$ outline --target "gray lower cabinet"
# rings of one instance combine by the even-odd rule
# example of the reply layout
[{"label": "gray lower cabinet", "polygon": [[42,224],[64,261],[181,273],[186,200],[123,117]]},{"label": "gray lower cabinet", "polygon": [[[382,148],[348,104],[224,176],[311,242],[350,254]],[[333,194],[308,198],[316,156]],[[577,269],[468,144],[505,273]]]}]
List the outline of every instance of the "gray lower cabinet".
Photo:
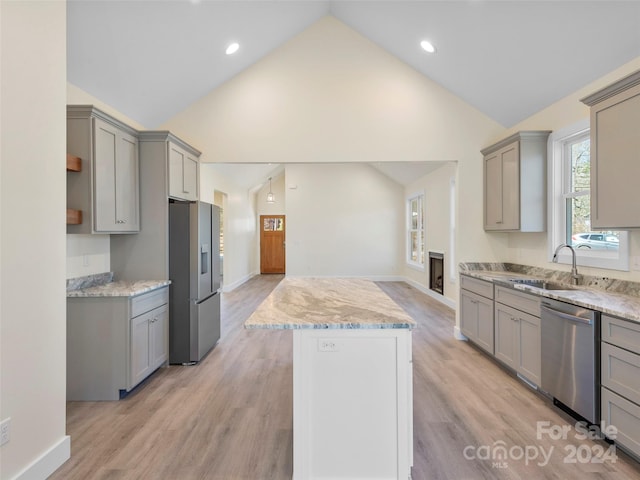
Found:
[{"label": "gray lower cabinet", "polygon": [[165,347],[167,340],[168,318],[168,305],[164,305],[151,311],[131,319],[131,377],[133,385],[137,385],[156,369],[167,361],[167,351]]},{"label": "gray lower cabinet", "polygon": [[67,225],[67,233],[83,234],[92,233],[136,233],[140,229],[139,200],[139,159],[138,132],[92,106],[67,106],[67,152],[81,159],[81,171],[67,174],[67,204],[83,210],[83,223],[76,225]]},{"label": "gray lower cabinet", "polygon": [[461,332],[470,340],[489,353],[494,354],[494,330],[493,307],[493,284],[488,282],[463,275],[461,275],[460,306],[461,304],[460,319],[460,324]]},{"label": "gray lower cabinet", "polygon": [[159,367],[167,363],[168,357],[168,286],[134,297],[72,297],[67,299],[67,400],[95,401],[100,400],[118,400],[123,392],[130,391]]},{"label": "gray lower cabinet", "polygon": [[540,301],[538,297],[496,285],[495,292],[495,357],[535,385],[541,385],[541,338]]},{"label": "gray lower cabinet", "polygon": [[628,450],[636,456],[640,458],[640,324],[623,319],[602,314],[601,323],[601,417],[604,422],[617,428],[616,444]]}]

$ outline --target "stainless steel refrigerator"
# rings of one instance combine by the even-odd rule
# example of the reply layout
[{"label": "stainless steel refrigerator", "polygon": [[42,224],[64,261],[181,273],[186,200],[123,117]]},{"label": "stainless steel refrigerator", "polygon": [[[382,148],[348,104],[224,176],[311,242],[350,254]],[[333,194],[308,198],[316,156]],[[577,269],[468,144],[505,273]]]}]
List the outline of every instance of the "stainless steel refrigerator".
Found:
[{"label": "stainless steel refrigerator", "polygon": [[220,274],[219,241],[220,215],[218,207],[204,202],[175,202],[169,203],[169,277],[171,281],[170,290],[169,349],[169,362],[173,364],[191,364],[200,361],[214,346],[220,337],[220,294],[218,294]]}]

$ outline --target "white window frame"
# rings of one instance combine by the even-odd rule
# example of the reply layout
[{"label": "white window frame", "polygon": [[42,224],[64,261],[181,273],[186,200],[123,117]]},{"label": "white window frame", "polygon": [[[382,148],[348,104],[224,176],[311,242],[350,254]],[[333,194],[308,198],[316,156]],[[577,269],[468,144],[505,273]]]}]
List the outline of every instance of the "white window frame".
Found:
[{"label": "white window frame", "polygon": [[[555,250],[559,245],[566,242],[566,202],[564,196],[564,190],[570,170],[563,160],[566,143],[571,139],[590,131],[589,119],[587,118],[565,128],[555,131],[549,136],[548,145],[548,183],[549,187],[548,196],[548,260],[552,261]],[[612,252],[592,251],[581,249],[576,249],[576,259],[577,265],[604,269],[629,271],[629,243],[628,232],[621,231],[619,237],[620,243],[617,256],[613,256]],[[565,264],[572,264],[572,256],[569,248],[563,248],[558,255],[558,263]]]},{"label": "white window frame", "polygon": [[[422,190],[409,195],[406,198],[406,263],[410,268],[421,271],[425,271],[425,263],[424,258],[422,263],[411,260],[411,235],[412,231],[411,204],[413,200],[417,198],[420,199],[421,207],[419,212],[418,225],[422,224],[422,233],[424,234],[418,236],[420,243],[426,242],[424,215],[425,209],[425,192]],[[425,245],[419,245],[419,251],[423,250],[426,258],[426,252]]]},{"label": "white window frame", "polygon": [[457,268],[455,259],[456,250],[455,246],[456,240],[456,177],[451,175],[449,187],[450,202],[449,223],[449,247],[450,253],[448,262],[449,264],[449,279],[450,283],[456,283],[457,273]]}]

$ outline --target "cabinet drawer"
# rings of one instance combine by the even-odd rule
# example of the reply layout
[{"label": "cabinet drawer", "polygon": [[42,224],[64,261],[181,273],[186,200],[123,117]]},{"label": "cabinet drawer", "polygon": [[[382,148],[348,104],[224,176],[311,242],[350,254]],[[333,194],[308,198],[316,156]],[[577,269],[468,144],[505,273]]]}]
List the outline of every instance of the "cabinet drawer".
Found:
[{"label": "cabinet drawer", "polygon": [[602,341],[618,346],[624,349],[629,350],[635,353],[640,353],[640,324],[607,315],[602,315],[601,320],[601,337]]},{"label": "cabinet drawer", "polygon": [[616,392],[632,401],[640,404],[640,355],[635,354],[606,343],[601,344],[601,377],[602,385]]},{"label": "cabinet drawer", "polygon": [[168,287],[162,287],[162,288],[137,296],[132,299],[131,313],[131,317],[134,318],[142,314],[167,303],[169,295]]},{"label": "cabinet drawer", "polygon": [[506,305],[537,317],[540,317],[540,301],[539,297],[520,292],[515,291],[509,288],[497,286],[495,290],[495,301]]},{"label": "cabinet drawer", "polygon": [[461,275],[461,288],[465,289],[487,298],[493,299],[494,295],[494,288],[493,283],[482,280],[470,277],[465,275]]},{"label": "cabinet drawer", "polygon": [[616,443],[626,448],[636,455],[640,455],[640,406],[637,405],[610,391],[606,388],[601,388],[601,416],[606,425],[611,425],[617,428],[617,435],[615,439]]}]

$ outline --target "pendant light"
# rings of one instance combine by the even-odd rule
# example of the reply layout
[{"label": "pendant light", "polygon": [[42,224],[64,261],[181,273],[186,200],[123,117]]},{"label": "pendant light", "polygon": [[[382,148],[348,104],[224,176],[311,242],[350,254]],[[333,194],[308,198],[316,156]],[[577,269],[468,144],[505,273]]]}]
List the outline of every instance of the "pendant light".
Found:
[{"label": "pendant light", "polygon": [[267,199],[266,202],[269,203],[274,203],[275,201],[274,195],[271,190],[271,183],[272,177],[269,177],[269,191],[267,195]]}]

